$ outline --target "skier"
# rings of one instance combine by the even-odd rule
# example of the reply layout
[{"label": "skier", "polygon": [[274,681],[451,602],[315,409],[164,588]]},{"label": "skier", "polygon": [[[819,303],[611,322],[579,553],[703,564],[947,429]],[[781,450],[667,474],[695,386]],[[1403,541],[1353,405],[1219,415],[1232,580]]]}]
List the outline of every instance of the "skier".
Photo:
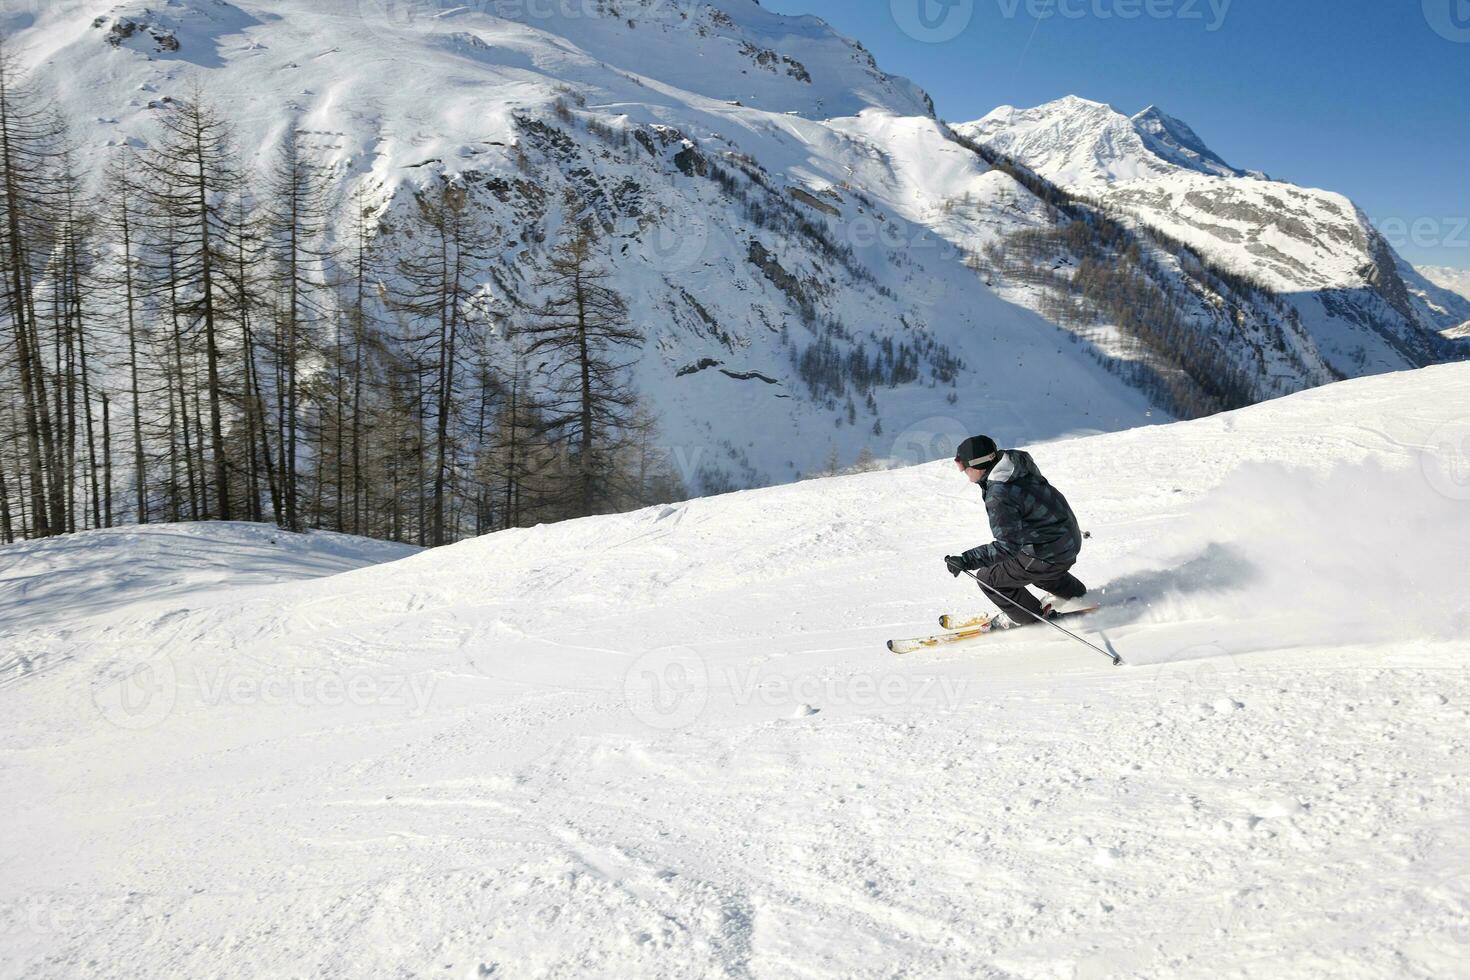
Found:
[{"label": "skier", "polygon": [[[945,558],[946,569],[957,578],[964,571],[974,572],[1002,613],[992,625],[1003,629],[1037,623],[1043,618],[1066,614],[1087,591],[1086,586],[1069,572],[1079,555],[1084,536],[1066,498],[1045,479],[1028,453],[1017,450],[1001,451],[991,437],[980,435],[965,440],[958,448],[955,459],[957,468],[982,489],[994,541]],[[1027,587],[1033,585],[1057,598],[1043,604]]]}]

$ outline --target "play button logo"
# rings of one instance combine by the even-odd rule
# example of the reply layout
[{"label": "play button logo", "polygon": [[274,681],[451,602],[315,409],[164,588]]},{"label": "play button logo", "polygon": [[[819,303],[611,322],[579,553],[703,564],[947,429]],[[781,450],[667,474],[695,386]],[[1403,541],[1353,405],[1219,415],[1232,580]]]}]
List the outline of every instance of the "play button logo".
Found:
[{"label": "play button logo", "polygon": [[1423,0],[1423,10],[1426,20],[1434,31],[1448,40],[1458,43],[1470,43],[1470,0]]},{"label": "play button logo", "polygon": [[905,34],[923,43],[942,43],[955,39],[967,29],[974,15],[974,0],[891,0],[891,10],[894,21]]}]

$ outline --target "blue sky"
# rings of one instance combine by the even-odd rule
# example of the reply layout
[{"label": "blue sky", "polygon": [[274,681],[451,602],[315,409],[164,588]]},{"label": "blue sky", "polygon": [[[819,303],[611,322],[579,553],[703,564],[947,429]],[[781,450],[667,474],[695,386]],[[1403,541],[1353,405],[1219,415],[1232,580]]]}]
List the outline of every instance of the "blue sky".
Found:
[{"label": "blue sky", "polygon": [[[1152,103],[1189,123],[1214,150],[1235,166],[1263,170],[1283,180],[1347,193],[1371,216],[1410,262],[1470,268],[1470,0],[761,0],[769,10],[819,15],[869,48],[885,70],[908,76],[933,94],[941,116],[952,122],[969,121],[1002,104],[1032,106],[1070,93],[1105,102],[1131,114]],[[918,4],[925,4],[932,41],[918,17]]]}]

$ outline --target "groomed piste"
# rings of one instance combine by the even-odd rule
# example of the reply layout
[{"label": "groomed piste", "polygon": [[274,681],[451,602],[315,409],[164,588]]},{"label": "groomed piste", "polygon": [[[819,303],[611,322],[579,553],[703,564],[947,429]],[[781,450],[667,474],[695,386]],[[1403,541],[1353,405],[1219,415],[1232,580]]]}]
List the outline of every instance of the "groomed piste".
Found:
[{"label": "groomed piste", "polygon": [[1124,670],[1041,627],[897,658],[882,641],[932,631],[940,614],[983,612],[988,604],[944,572],[941,556],[986,539],[984,507],[948,462],[747,492],[496,535],[431,552],[240,525],[138,527],[0,548],[0,702],[7,829],[0,842],[0,973],[12,976],[937,976],[1453,976],[1470,949],[1470,366],[1454,365],[1339,384],[1210,419],[1027,447],[1093,532],[1077,571],[1105,607],[1075,627],[1126,656]]}]

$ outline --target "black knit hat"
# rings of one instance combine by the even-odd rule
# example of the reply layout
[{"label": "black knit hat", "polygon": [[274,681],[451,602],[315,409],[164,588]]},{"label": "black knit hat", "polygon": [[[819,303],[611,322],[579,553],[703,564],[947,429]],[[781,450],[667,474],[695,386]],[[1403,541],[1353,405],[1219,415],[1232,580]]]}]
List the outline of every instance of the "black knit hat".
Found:
[{"label": "black knit hat", "polygon": [[995,441],[988,436],[978,435],[969,438],[960,444],[956,452],[956,460],[968,467],[986,468],[994,462],[994,458],[999,451]]}]

